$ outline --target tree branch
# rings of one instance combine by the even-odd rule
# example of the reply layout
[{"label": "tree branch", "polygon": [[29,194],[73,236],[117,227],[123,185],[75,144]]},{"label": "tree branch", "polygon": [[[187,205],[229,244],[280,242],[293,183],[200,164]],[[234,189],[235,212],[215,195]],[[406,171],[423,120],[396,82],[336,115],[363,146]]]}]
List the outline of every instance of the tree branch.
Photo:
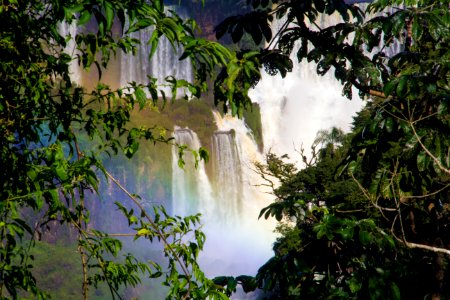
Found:
[{"label": "tree branch", "polygon": [[[351,175],[352,178],[358,186],[361,191],[362,191],[364,195],[374,206],[375,207],[381,211],[379,212],[386,211],[391,211],[393,212],[398,210],[395,208],[388,208],[379,206],[373,198],[373,197],[370,196],[367,191],[359,182],[354,176],[352,172]],[[382,214],[387,220],[389,219],[385,217],[383,213]]]},{"label": "tree branch", "polygon": [[405,196],[401,198],[403,199],[420,199],[430,197],[438,194],[445,190],[449,187],[450,187],[450,184],[447,184],[442,188],[436,191],[429,193],[425,195],[415,196]]},{"label": "tree branch", "polygon": [[450,250],[444,248],[431,246],[427,245],[409,242],[405,240],[403,243],[404,244],[409,248],[413,248],[426,250],[438,253],[442,253],[447,255],[450,256]]},{"label": "tree branch", "polygon": [[429,155],[436,164],[441,171],[450,175],[450,169],[445,168],[439,160],[438,158],[434,156],[422,142],[421,139],[417,133],[413,124],[411,123],[413,122],[409,122],[410,124],[410,126],[418,142],[427,155]]},{"label": "tree branch", "polygon": [[182,299],[189,299],[190,295],[190,291],[192,288],[191,276],[186,266],[167,240],[164,234],[158,226],[148,214],[145,209],[141,204],[125,187],[121,185],[119,181],[108,172],[104,170],[105,174],[130,198],[141,211],[141,212],[149,222],[158,236],[162,239],[161,240],[165,245],[168,250],[172,255],[178,263],[183,272],[187,279],[189,288],[186,295],[184,295]]}]

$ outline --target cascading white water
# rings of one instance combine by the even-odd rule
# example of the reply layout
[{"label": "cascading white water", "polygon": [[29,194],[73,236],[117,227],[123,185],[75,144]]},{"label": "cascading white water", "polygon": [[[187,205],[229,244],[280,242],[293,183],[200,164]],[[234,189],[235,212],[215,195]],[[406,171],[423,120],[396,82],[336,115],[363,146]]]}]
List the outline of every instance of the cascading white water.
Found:
[{"label": "cascading white water", "polygon": [[[193,160],[188,152],[184,157],[186,164],[183,171],[178,165],[178,152],[177,147],[173,147],[173,182],[173,213],[177,215],[184,215],[201,212],[202,216],[203,230],[207,237],[204,250],[200,255],[199,262],[202,268],[208,276],[228,275],[255,274],[257,270],[271,255],[271,245],[274,240],[273,230],[274,226],[273,222],[258,221],[258,216],[260,209],[270,203],[266,195],[257,190],[253,184],[258,182],[256,174],[252,170],[252,164],[256,159],[260,160],[261,156],[253,139],[243,121],[227,116],[223,118],[216,112],[215,117],[219,130],[212,136],[214,149],[211,154],[211,160],[214,166],[213,179],[215,188],[212,192],[210,182],[206,176],[203,164],[195,169]],[[198,149],[200,145],[198,138],[192,130],[176,127],[173,135],[178,144],[184,144],[193,149]]]},{"label": "cascading white water", "polygon": [[79,85],[82,85],[82,79],[80,66],[78,65],[77,54],[79,54],[76,48],[75,38],[77,34],[78,27],[75,20],[71,23],[63,22],[59,24],[58,29],[60,35],[68,39],[64,52],[71,56],[73,58],[69,66],[69,70],[71,81]]},{"label": "cascading white water", "polygon": [[234,222],[239,219],[242,209],[242,179],[241,160],[234,137],[236,131],[232,130],[220,131],[215,132],[212,138],[212,151],[211,155],[213,164],[213,170],[214,176],[213,181],[215,201],[217,209],[217,214],[220,220],[225,223]]},{"label": "cascading white water", "polygon": [[[233,165],[228,172],[222,172],[223,177],[217,178],[215,183],[217,187],[213,201],[220,204],[212,211],[205,212],[205,225],[204,230],[207,237],[204,251],[200,255],[200,263],[208,276],[214,276],[227,274],[236,276],[243,274],[254,275],[260,266],[272,256],[272,244],[275,238],[273,221],[258,220],[258,216],[261,209],[270,203],[271,197],[255,185],[261,182],[261,178],[254,171],[253,162],[262,160],[262,154],[258,152],[257,146],[251,134],[251,130],[245,125],[244,121],[227,115],[222,117],[219,113],[213,112],[219,132],[215,134],[215,139],[219,138],[224,140],[218,156],[214,153],[218,150],[212,150],[211,159],[216,164],[220,164],[221,156],[228,156],[227,163]],[[219,202],[224,200],[228,202],[231,199],[226,196],[230,189],[237,189],[232,195],[242,194],[239,205],[240,210],[236,215],[234,206]],[[228,216],[232,220],[226,223],[219,219],[223,215]],[[236,176],[236,172],[241,172],[241,181],[228,178]],[[225,154],[233,151],[237,152],[234,154]],[[243,299],[242,294],[238,299]],[[225,148],[234,148],[234,150]]]},{"label": "cascading white water", "polygon": [[[293,71],[284,78],[280,75],[272,76],[263,71],[262,79],[250,94],[252,100],[260,105],[263,128],[264,152],[270,151],[280,155],[287,154],[292,158],[298,157],[298,151],[303,147],[308,158],[310,154],[310,148],[318,131],[324,129],[326,130],[334,126],[341,128],[345,131],[349,130],[352,118],[363,106],[363,102],[357,95],[357,91],[353,91],[353,100],[349,100],[342,95],[342,85],[333,77],[333,69],[323,76],[319,76],[316,71],[316,64],[305,62],[297,63],[294,49],[292,57],[294,64]],[[337,15],[317,20],[319,27],[325,27],[333,25],[340,21]],[[276,21],[273,25],[274,32],[279,25]],[[396,50],[396,44],[392,47]]]},{"label": "cascading white water", "polygon": [[[194,214],[207,210],[212,198],[212,188],[206,174],[203,161],[200,161],[196,169],[195,164],[195,159],[189,151],[185,151],[183,158],[185,165],[183,169],[178,165],[178,149],[175,145],[172,150],[172,210],[173,214],[183,216]],[[198,150],[201,145],[196,133],[187,128],[183,128],[175,127],[173,135],[177,144],[184,145],[193,150]]]},{"label": "cascading white water", "polygon": [[[149,76],[157,79],[157,83],[161,85],[158,89],[163,90],[166,95],[170,95],[171,88],[162,86],[166,83],[165,78],[168,76],[173,76],[177,79],[183,79],[193,83],[193,72],[191,63],[189,59],[181,60],[178,59],[182,54],[180,49],[174,49],[166,37],[162,36],[159,40],[158,46],[156,51],[150,60],[151,46],[147,44],[151,37],[154,30],[153,28],[147,28],[145,29],[131,33],[131,37],[141,41],[137,51],[136,55],[128,55],[122,54],[120,64],[121,69],[120,76],[120,86],[127,86],[129,82],[135,82],[141,84],[145,84],[149,82],[148,77]],[[177,8],[177,13],[182,17],[182,11]],[[174,8],[166,7],[166,12]],[[128,24],[124,26],[127,28]]]}]

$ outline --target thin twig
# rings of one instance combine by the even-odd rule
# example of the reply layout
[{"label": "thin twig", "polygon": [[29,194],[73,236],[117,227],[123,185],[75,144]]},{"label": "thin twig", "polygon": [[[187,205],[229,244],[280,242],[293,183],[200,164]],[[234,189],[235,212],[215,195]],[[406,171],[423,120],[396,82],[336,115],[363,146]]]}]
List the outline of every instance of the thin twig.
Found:
[{"label": "thin twig", "polygon": [[405,196],[401,199],[420,199],[430,197],[440,193],[445,190],[449,187],[450,187],[450,184],[447,184],[442,188],[436,191],[429,193],[425,195],[415,196]]},{"label": "thin twig", "polygon": [[336,209],[335,211],[339,213],[350,213],[361,212],[365,211],[363,209],[359,209],[347,210],[342,210]]},{"label": "thin twig", "polygon": [[[83,237],[82,238],[83,224],[83,213],[85,209],[84,201],[84,197],[82,193],[82,188],[80,185],[80,195],[79,193],[80,201],[80,205],[81,209],[79,213],[80,214],[77,221],[78,233],[78,245],[77,250],[79,253],[81,258],[83,278],[82,287],[82,291],[83,299],[86,300],[88,299],[88,272],[87,259],[86,254],[82,245]],[[70,129],[74,137],[74,142],[77,154],[77,160],[80,160],[83,155],[79,148],[76,136],[74,132],[72,126]],[[86,227],[85,221],[83,226]]]},{"label": "thin twig", "polygon": [[450,174],[450,169],[445,168],[441,163],[438,158],[434,156],[422,142],[421,139],[417,133],[414,126],[412,122],[410,122],[410,126],[418,142],[422,148],[432,159],[435,162],[439,169],[445,173]]},{"label": "thin twig", "polygon": [[[364,195],[376,208],[380,210],[380,212],[385,211],[396,211],[396,209],[394,208],[390,208],[379,206],[373,198],[368,194],[366,190],[359,182],[354,176],[352,172],[351,175],[352,178],[358,186],[361,191],[362,191]],[[389,219],[385,217],[383,213],[382,212],[384,218],[388,220]]]},{"label": "thin twig", "polygon": [[129,197],[141,211],[142,213],[149,222],[157,234],[161,239],[169,251],[177,261],[188,281],[189,288],[186,295],[182,299],[188,299],[190,295],[190,291],[192,287],[191,276],[186,266],[178,255],[173,249],[170,244],[167,240],[164,234],[158,226],[148,214],[145,209],[139,201],[122,185],[121,185],[119,181],[108,172],[104,170],[105,174]]}]

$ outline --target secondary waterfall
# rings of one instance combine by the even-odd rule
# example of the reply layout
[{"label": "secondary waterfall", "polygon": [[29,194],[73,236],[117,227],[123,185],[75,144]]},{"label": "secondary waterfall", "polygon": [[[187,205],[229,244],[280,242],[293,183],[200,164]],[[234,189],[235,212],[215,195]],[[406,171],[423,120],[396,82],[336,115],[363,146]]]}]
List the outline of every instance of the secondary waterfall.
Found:
[{"label": "secondary waterfall", "polygon": [[[205,171],[204,164],[201,160],[196,168],[195,165],[195,158],[189,151],[185,151],[183,158],[185,164],[183,170],[178,164],[179,155],[178,149],[175,145],[172,150],[172,212],[177,215],[184,216],[197,213],[206,210],[212,198],[212,192],[210,184]],[[198,150],[201,146],[197,135],[191,130],[187,128],[182,128],[176,127],[174,131],[173,135],[177,144],[184,145],[193,150]]]},{"label": "secondary waterfall", "polygon": [[214,196],[215,210],[207,212],[205,216],[205,225],[204,229],[207,237],[204,251],[200,256],[200,262],[207,275],[212,276],[223,274],[237,275],[246,274],[255,274],[257,270],[272,254],[271,246],[275,238],[273,231],[275,222],[258,219],[259,210],[270,203],[270,197],[255,186],[260,182],[261,178],[254,172],[253,162],[261,161],[262,157],[252,136],[251,132],[242,120],[227,115],[222,117],[218,112],[214,112],[215,121],[219,131],[213,135],[213,150],[211,154],[211,160],[213,164],[218,166],[222,165],[224,169],[213,175]]},{"label": "secondary waterfall", "polygon": [[220,219],[225,222],[229,222],[238,218],[242,211],[242,200],[243,195],[242,191],[243,187],[242,179],[241,160],[236,144],[234,130],[230,130],[226,131],[219,131],[215,132],[212,138],[213,143],[211,157],[212,157],[214,178],[214,194],[216,197],[217,209]]},{"label": "secondary waterfall", "polygon": [[[159,40],[156,52],[153,55],[150,61],[151,45],[146,44],[151,38],[154,28],[147,28],[142,30],[131,33],[131,37],[142,41],[138,47],[136,55],[122,55],[120,63],[121,72],[120,73],[120,85],[124,86],[133,81],[137,83],[144,84],[149,82],[148,76],[152,77],[157,79],[157,83],[162,85],[166,84],[165,78],[168,76],[173,76],[177,79],[183,79],[189,82],[193,82],[193,72],[190,60],[186,59],[181,61],[178,59],[182,54],[180,49],[174,49],[166,37],[162,36]],[[164,87],[160,86],[158,90],[162,89],[168,95],[170,95],[171,87]],[[177,13],[181,16],[183,15],[178,8]],[[166,11],[175,8],[166,7]]]},{"label": "secondary waterfall", "polygon": [[[202,268],[208,276],[228,275],[255,274],[257,270],[271,255],[271,245],[274,240],[273,227],[273,222],[258,221],[259,210],[270,202],[267,197],[253,186],[257,181],[251,165],[255,159],[261,159],[256,145],[243,121],[227,116],[221,117],[219,113],[215,113],[216,124],[220,131],[215,132],[212,138],[211,162],[213,167],[211,181],[207,177],[202,164],[195,170],[193,158],[189,153],[184,154],[185,165],[183,170],[178,167],[178,148],[174,146],[172,154],[173,190],[172,201],[173,213],[179,215],[202,212],[203,230],[207,237],[204,250],[200,255],[199,261]],[[197,149],[201,146],[196,135],[192,130],[176,127],[173,134],[178,144],[184,144],[193,149]]]},{"label": "secondary waterfall", "polygon": [[69,68],[70,77],[73,82],[79,85],[82,85],[82,80],[81,69],[78,64],[78,60],[76,55],[80,53],[78,51],[76,48],[76,44],[75,40],[77,33],[78,28],[75,20],[71,23],[63,22],[59,24],[58,29],[60,35],[66,38],[67,43],[65,49],[64,47],[64,52],[74,58],[70,63]]},{"label": "secondary waterfall", "polygon": [[[363,102],[357,94],[357,90],[353,89],[353,97],[351,101],[342,95],[342,86],[335,78],[333,68],[323,76],[319,76],[316,71],[316,64],[303,60],[300,64],[295,56],[295,48],[291,57],[294,64],[293,71],[284,78],[280,75],[270,76],[262,69],[262,79],[250,94],[252,100],[260,105],[263,127],[264,151],[271,151],[279,155],[288,154],[291,158],[298,157],[298,151],[302,146],[305,150],[305,155],[309,157],[311,146],[318,131],[336,126],[348,132],[353,117],[363,106]],[[321,29],[341,22],[341,18],[336,14],[316,20]],[[384,47],[385,55],[392,56],[402,51],[403,46],[396,42],[388,47]],[[284,23],[281,19],[272,24],[273,32]],[[364,10],[368,4],[361,3],[360,7]],[[386,12],[392,12],[394,8],[387,8]],[[374,16],[368,15],[368,19]]]}]

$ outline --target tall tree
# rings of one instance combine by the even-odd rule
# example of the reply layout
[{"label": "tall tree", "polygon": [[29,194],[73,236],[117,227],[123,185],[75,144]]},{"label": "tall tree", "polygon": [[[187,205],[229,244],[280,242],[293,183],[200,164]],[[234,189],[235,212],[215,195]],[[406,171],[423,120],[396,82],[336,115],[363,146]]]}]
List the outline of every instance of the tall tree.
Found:
[{"label": "tall tree", "polygon": [[[367,108],[357,119],[354,135],[338,173],[350,176],[361,191],[367,208],[382,216],[382,222],[372,224],[391,237],[402,250],[411,249],[412,256],[419,253],[419,257],[433,268],[434,286],[429,293],[434,300],[449,292],[445,286],[446,267],[450,254],[450,244],[448,228],[449,214],[450,160],[449,69],[450,13],[446,1],[426,0],[409,1],[381,0],[363,5],[336,0],[281,1],[250,1],[254,9],[251,13],[228,18],[215,29],[219,37],[227,33],[237,42],[245,31],[257,42],[263,37],[267,38],[266,46],[258,51],[258,61],[271,73],[279,73],[283,76],[293,68],[291,59],[306,60],[317,64],[317,73],[321,75],[331,71],[343,85],[343,94],[351,98],[353,88],[357,89],[361,97],[367,100]],[[278,23],[277,30],[271,33],[273,21]],[[371,213],[355,216],[359,218],[371,217]],[[341,271],[329,276],[337,276]]]}]

